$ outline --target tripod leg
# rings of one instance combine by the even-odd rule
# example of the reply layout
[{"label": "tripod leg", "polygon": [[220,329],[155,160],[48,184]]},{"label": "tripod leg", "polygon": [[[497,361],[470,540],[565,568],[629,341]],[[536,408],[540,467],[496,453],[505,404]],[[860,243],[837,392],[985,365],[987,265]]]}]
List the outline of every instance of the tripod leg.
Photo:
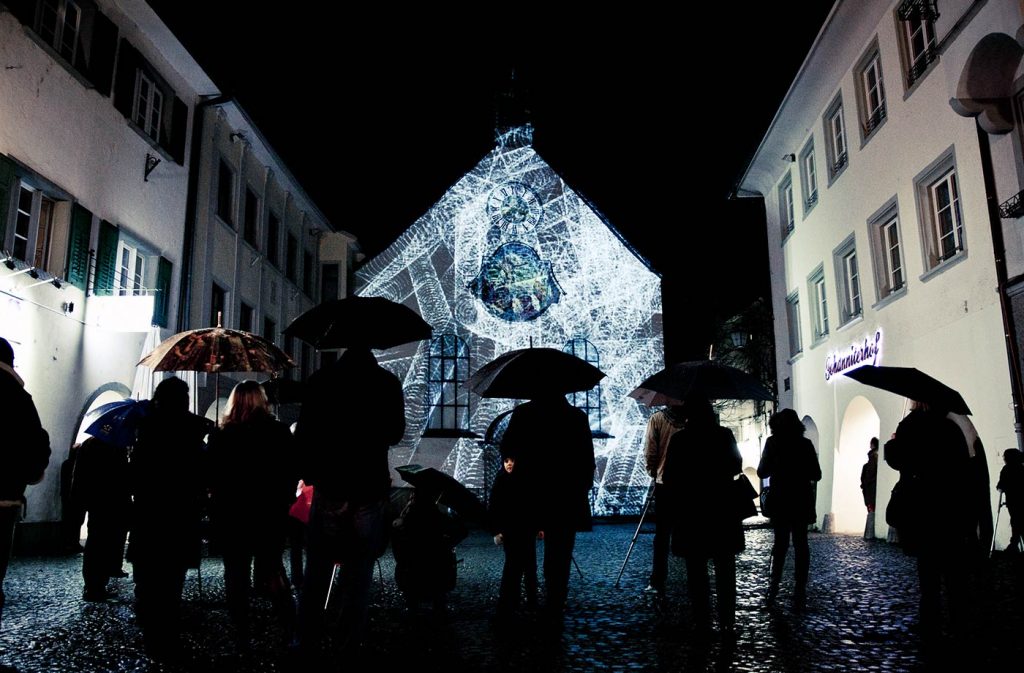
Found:
[{"label": "tripod leg", "polygon": [[647,494],[644,507],[639,522],[617,576],[614,587],[619,588],[621,578],[629,558],[634,547],[649,508],[651,493],[653,489],[653,479],[652,485]]},{"label": "tripod leg", "polygon": [[992,539],[990,547],[989,557],[990,559],[994,551],[995,540],[998,529],[998,525],[1001,511],[1004,505],[1003,498],[1004,500],[1004,494],[1001,490],[999,500],[997,507],[997,513],[995,522],[992,533]]}]

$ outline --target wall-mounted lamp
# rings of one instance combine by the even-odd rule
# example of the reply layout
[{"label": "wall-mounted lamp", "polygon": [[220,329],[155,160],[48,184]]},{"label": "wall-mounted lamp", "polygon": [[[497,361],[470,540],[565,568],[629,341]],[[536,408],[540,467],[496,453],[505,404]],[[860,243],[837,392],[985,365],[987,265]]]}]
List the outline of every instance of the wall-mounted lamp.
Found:
[{"label": "wall-mounted lamp", "polygon": [[[45,284],[49,284],[54,286],[55,288],[60,289],[62,288],[62,283],[58,278],[54,277],[52,278],[48,278],[29,285],[25,286],[25,290],[26,289],[34,287]],[[38,277],[38,274],[37,274],[32,277]]]},{"label": "wall-mounted lamp", "polygon": [[74,302],[64,302],[62,305],[63,312],[68,315],[74,312]]},{"label": "wall-mounted lamp", "polygon": [[34,279],[39,279],[40,275],[37,269],[33,267],[31,267],[28,271],[30,277]]},{"label": "wall-mounted lamp", "polygon": [[782,159],[791,163],[795,163],[796,161],[796,157],[794,153],[790,153],[783,156]]},{"label": "wall-mounted lamp", "polygon": [[162,159],[154,155],[147,153],[146,155],[144,173],[144,181],[148,183],[148,178],[157,165],[161,163]]},{"label": "wall-mounted lamp", "polygon": [[10,270],[14,270],[16,267],[13,257],[9,257],[4,260],[3,264]]},{"label": "wall-mounted lamp", "polygon": [[242,132],[234,132],[229,135],[229,140],[234,143],[236,140],[247,141],[246,135]]}]

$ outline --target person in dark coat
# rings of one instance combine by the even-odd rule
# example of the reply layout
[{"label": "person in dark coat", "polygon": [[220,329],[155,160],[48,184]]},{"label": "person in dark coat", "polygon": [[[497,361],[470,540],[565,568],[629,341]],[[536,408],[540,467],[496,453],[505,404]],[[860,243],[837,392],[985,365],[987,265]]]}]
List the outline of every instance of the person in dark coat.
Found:
[{"label": "person in dark coat", "polygon": [[24,382],[14,370],[14,354],[10,343],[0,336],[0,401],[0,425],[3,429],[3,440],[0,444],[0,621],[1,625],[4,602],[3,584],[12,550],[15,528],[25,507],[25,491],[28,485],[36,484],[42,481],[51,453],[48,434],[43,428],[31,396],[24,388]]},{"label": "person in dark coat", "polygon": [[339,643],[344,656],[356,656],[365,628],[374,561],[384,552],[387,542],[384,514],[391,483],[388,460],[389,447],[400,442],[406,429],[402,385],[396,376],[378,365],[369,347],[351,347],[334,363],[318,371],[309,379],[295,434],[300,456],[300,478],[315,488],[308,527],[306,575],[301,595],[295,645],[302,660],[317,659],[324,623],[324,606],[335,563],[339,561],[342,610]]},{"label": "person in dark coat", "polygon": [[248,601],[254,572],[256,586],[265,586],[290,638],[294,620],[295,608],[282,560],[289,509],[292,503],[297,474],[291,430],[271,414],[265,392],[259,382],[247,380],[236,385],[230,395],[220,426],[211,433],[208,444],[209,471],[214,527],[223,555],[225,590],[230,617],[244,635],[248,630]]},{"label": "person in dark coat", "polygon": [[[939,636],[942,611],[942,588],[945,584],[949,613],[954,637],[965,635],[967,614],[967,583],[971,551],[978,545],[978,530],[970,481],[972,464],[965,436],[954,421],[948,418],[944,410],[935,409],[920,401],[913,401],[911,412],[900,422],[891,440],[884,445],[885,462],[900,472],[899,482],[889,505],[891,511],[898,490],[902,490],[901,498],[906,512],[902,526],[897,527],[900,541],[906,553],[917,557],[920,588],[920,607],[921,623],[927,640]],[[887,509],[887,520],[892,517]]]},{"label": "person in dark coat", "polygon": [[879,442],[878,437],[872,437],[869,444],[869,451],[867,455],[867,460],[862,467],[860,478],[860,486],[867,513],[865,526],[864,539],[872,540],[875,536],[875,517],[877,482],[878,454]]},{"label": "person in dark coat", "polygon": [[204,444],[203,439],[212,428],[211,422],[188,411],[189,389],[183,380],[171,377],[161,382],[153,393],[153,410],[139,422],[136,440],[130,455],[129,474],[133,501],[128,559],[133,565],[137,617],[142,630],[146,649],[154,657],[174,655],[180,624],[180,606],[185,576],[188,567],[196,567],[200,559],[200,520],[204,485],[202,476]]},{"label": "person in dark coat", "polygon": [[768,600],[774,601],[778,593],[786,557],[791,537],[795,555],[794,600],[801,601],[805,598],[809,572],[810,558],[808,540],[808,526],[815,521],[815,484],[823,477],[814,445],[804,435],[805,427],[793,409],[783,409],[770,417],[769,424],[772,433],[766,442],[757,472],[760,478],[769,480],[770,516],[774,534]]},{"label": "person in dark coat", "polygon": [[555,394],[520,404],[512,413],[501,443],[501,454],[517,456],[516,471],[521,470],[528,489],[535,494],[538,514],[537,524],[544,533],[544,572],[546,595],[545,610],[550,619],[557,622],[563,615],[566,603],[576,531],[591,531],[590,491],[593,486],[595,462],[591,431],[586,413],[570,404],[562,394]]},{"label": "person in dark coat", "polygon": [[689,398],[684,403],[682,411],[685,427],[674,434],[670,441],[663,477],[664,483],[673,490],[675,507],[672,537],[672,550],[674,554],[685,557],[688,589],[695,623],[699,629],[710,629],[710,589],[708,571],[709,560],[714,563],[719,626],[726,635],[732,635],[735,629],[736,577],[735,555],[742,551],[745,545],[741,520],[735,516],[732,498],[732,482],[742,469],[742,459],[731,431],[719,425],[709,401],[702,398]]},{"label": "person in dark coat", "polygon": [[104,601],[108,596],[108,582],[110,578],[123,576],[122,567],[131,506],[127,450],[91,436],[82,443],[76,461],[71,490],[71,498],[88,513],[88,534],[83,557],[82,571],[84,582],[83,599],[87,601]]},{"label": "person in dark coat", "polygon": [[1006,550],[1011,553],[1020,553],[1020,547],[1024,533],[1024,488],[1024,456],[1019,449],[1009,448],[1003,452],[1004,466],[1001,470],[996,488],[1003,493],[1010,520],[1011,537]]},{"label": "person in dark coat", "polygon": [[510,617],[519,606],[521,592],[525,589],[527,606],[534,609],[537,605],[537,593],[538,587],[536,553],[536,539],[544,534],[538,527],[534,493],[530,491],[521,471],[516,469],[516,457],[510,454],[502,456],[502,468],[495,477],[491,491],[488,506],[488,524],[496,545],[503,546],[504,562],[496,615],[500,619]]},{"label": "person in dark coat", "polygon": [[468,530],[460,520],[437,502],[440,494],[420,486],[415,489],[399,516],[392,524],[392,545],[395,561],[395,580],[411,609],[415,609],[420,602],[427,601],[432,604],[435,616],[442,616],[445,610],[447,593],[455,588],[457,577],[455,546],[467,536]]},{"label": "person in dark coat", "polygon": [[72,497],[72,485],[76,462],[81,444],[75,443],[69,449],[67,458],[61,463],[60,472],[61,528],[63,550],[72,554],[82,553],[84,549],[80,542],[81,530],[85,522],[86,510]]}]

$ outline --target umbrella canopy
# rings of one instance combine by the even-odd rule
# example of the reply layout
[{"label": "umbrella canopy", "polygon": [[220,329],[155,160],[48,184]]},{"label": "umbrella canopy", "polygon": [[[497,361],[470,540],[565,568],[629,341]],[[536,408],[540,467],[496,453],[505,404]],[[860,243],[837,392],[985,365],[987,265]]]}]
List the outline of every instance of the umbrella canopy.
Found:
[{"label": "umbrella canopy", "polygon": [[247,332],[216,327],[195,329],[173,335],[162,342],[137,364],[147,366],[156,371],[248,372],[273,372],[296,366],[290,357],[270,341],[257,335]]},{"label": "umbrella canopy", "polygon": [[845,375],[864,384],[879,388],[911,399],[921,401],[944,411],[967,415],[972,413],[960,393],[939,381],[915,368],[865,365],[846,372]]},{"label": "umbrella canopy", "polygon": [[364,346],[375,349],[385,349],[410,342],[428,339],[432,336],[432,327],[409,307],[381,297],[368,297],[350,296],[340,299],[326,301],[312,308],[295,318],[282,333],[302,340],[319,349],[346,348],[356,346]]},{"label": "umbrella canopy", "polygon": [[145,400],[126,399],[104,404],[89,412],[82,421],[88,424],[83,432],[110,444],[124,448],[134,444],[139,421],[147,416],[151,409],[151,401]]},{"label": "umbrella canopy", "polygon": [[434,468],[426,467],[414,464],[395,467],[395,469],[405,481],[413,485],[419,490],[438,494],[437,502],[445,505],[456,511],[459,515],[471,520],[482,521],[485,513],[484,507],[480,500],[460,482],[449,475]]},{"label": "umbrella canopy", "polygon": [[690,396],[700,396],[711,400],[720,399],[744,399],[769,401],[773,399],[771,392],[753,376],[737,368],[708,360],[677,363],[661,370],[644,381],[628,395],[649,406],[655,406],[680,403]]},{"label": "umbrella canopy", "polygon": [[273,404],[288,404],[301,402],[303,398],[305,387],[305,383],[285,378],[275,378],[261,384],[267,395],[269,402]]},{"label": "umbrella canopy", "polygon": [[531,399],[550,394],[565,394],[592,389],[606,375],[596,367],[574,355],[552,348],[528,348],[510,351],[482,366],[467,379],[466,383],[471,390],[483,397],[492,398]]}]

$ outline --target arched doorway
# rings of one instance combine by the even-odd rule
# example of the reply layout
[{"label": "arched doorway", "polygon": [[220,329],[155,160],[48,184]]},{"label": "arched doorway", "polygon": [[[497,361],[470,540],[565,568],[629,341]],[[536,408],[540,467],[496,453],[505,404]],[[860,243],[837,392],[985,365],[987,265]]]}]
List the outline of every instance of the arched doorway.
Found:
[{"label": "arched doorway", "polygon": [[872,404],[864,396],[857,396],[848,405],[842,419],[833,468],[832,509],[834,516],[834,532],[842,534],[863,534],[866,517],[866,512],[860,487],[860,472],[866,460],[871,438],[877,437],[880,430],[880,419]]}]

